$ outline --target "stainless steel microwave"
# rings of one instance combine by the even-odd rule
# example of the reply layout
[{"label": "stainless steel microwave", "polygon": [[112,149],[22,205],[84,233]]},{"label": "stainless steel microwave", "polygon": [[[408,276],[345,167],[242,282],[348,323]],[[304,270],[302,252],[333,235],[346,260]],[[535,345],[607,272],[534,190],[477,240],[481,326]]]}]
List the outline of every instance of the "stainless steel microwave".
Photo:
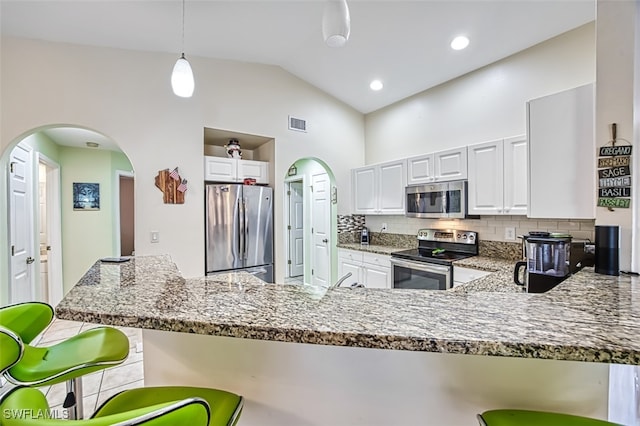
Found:
[{"label": "stainless steel microwave", "polygon": [[406,216],[421,218],[465,218],[467,210],[467,181],[453,181],[448,182],[408,186],[406,188]]}]

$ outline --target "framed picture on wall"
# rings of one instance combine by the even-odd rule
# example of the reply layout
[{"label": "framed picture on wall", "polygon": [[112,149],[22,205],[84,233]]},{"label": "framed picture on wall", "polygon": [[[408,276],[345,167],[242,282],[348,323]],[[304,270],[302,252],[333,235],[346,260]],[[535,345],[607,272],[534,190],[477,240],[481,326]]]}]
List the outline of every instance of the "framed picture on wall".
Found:
[{"label": "framed picture on wall", "polygon": [[100,194],[99,183],[77,183],[73,182],[73,210],[84,211],[91,211],[100,210]]}]

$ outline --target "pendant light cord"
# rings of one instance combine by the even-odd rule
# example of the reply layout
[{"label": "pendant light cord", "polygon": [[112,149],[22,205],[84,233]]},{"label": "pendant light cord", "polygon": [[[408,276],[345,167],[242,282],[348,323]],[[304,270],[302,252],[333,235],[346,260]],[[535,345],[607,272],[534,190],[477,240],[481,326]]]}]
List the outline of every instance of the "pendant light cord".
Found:
[{"label": "pendant light cord", "polygon": [[184,38],[185,18],[185,0],[182,0],[182,43],[181,50],[182,56],[184,59]]}]

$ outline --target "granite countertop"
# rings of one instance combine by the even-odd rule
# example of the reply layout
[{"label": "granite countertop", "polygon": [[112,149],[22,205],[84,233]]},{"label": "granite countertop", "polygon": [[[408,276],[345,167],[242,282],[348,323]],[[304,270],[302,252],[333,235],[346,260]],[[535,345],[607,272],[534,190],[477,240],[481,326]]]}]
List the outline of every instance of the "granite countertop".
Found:
[{"label": "granite countertop", "polygon": [[413,248],[414,247],[402,247],[394,246],[380,245],[374,244],[364,245],[357,243],[340,243],[336,246],[339,248],[352,250],[365,252],[378,254],[389,255],[394,252],[406,249]]},{"label": "granite countertop", "polygon": [[552,291],[543,294],[351,288],[326,289],[307,286],[268,284],[246,273],[233,273],[190,279],[183,278],[169,256],[134,257],[123,264],[95,263],[56,308],[57,317],[64,319],[139,328],[287,342],[402,350],[630,364],[640,365],[640,298],[637,293],[640,279],[626,276],[614,277],[595,274],[592,268],[586,268],[566,280]]}]

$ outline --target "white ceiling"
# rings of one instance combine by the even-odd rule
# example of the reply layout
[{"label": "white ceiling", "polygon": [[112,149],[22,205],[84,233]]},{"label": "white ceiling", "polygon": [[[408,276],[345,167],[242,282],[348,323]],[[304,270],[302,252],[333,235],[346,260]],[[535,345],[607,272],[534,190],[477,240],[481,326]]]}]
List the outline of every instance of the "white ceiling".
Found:
[{"label": "white ceiling", "polygon": [[[329,48],[322,40],[321,24],[324,2],[316,0],[287,1],[283,0],[186,0],[184,51],[188,57],[201,56],[277,65],[364,113],[368,113],[493,62],[595,19],[595,0],[414,0],[348,0],[351,17],[351,37],[344,48]],[[48,0],[44,1],[0,0],[1,32],[5,35],[136,50],[174,53],[177,57],[181,49],[181,16],[182,4],[180,0],[108,0]],[[466,34],[472,41],[464,51],[452,51],[448,43],[458,34]],[[367,85],[374,78],[381,79],[385,86],[381,92],[372,92]],[[199,70],[195,67],[196,83]]]},{"label": "white ceiling", "polygon": [[[61,127],[63,126],[46,129],[41,132],[46,135],[52,140],[59,145],[80,148],[108,150],[121,152],[121,150],[117,144],[111,139],[101,134],[94,131],[76,127]],[[97,143],[99,145],[97,148],[87,147],[87,142]]]}]

